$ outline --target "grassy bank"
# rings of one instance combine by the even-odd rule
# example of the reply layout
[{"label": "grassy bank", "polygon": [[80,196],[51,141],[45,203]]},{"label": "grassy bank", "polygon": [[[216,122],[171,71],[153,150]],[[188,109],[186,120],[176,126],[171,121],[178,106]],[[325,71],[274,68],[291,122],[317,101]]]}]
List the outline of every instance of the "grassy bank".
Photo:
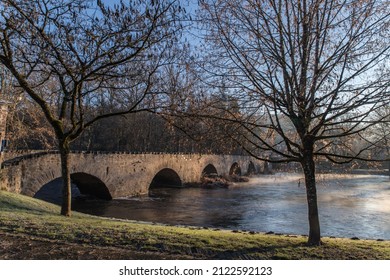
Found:
[{"label": "grassy bank", "polygon": [[[135,258],[148,259],[160,258],[177,259],[350,259],[390,259],[390,241],[355,240],[334,238],[323,238],[324,245],[316,248],[305,246],[306,237],[298,236],[271,235],[251,232],[238,232],[210,229],[202,229],[190,227],[175,227],[100,218],[74,212],[73,218],[59,216],[59,207],[39,200],[11,193],[0,191],[0,241],[0,259],[9,258],[43,258],[47,259],[58,258],[123,259]],[[14,255],[10,254],[18,242],[25,242],[24,251]],[[35,255],[28,250],[40,250],[44,251]]]}]

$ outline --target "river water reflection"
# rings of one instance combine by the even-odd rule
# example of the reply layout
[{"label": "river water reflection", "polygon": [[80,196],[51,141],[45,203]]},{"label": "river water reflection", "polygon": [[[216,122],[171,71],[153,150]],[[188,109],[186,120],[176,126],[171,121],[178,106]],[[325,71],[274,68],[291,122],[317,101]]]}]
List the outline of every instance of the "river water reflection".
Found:
[{"label": "river water reflection", "polygon": [[[247,183],[237,183],[227,189],[220,188],[212,189],[190,188],[170,188],[154,189],[152,193],[148,196],[107,201],[90,200],[73,202],[73,209],[81,212],[108,217],[112,217],[177,225],[184,225],[212,227],[227,229],[234,229],[292,234],[308,234],[308,229],[306,195],[302,176],[298,175],[277,174],[253,178]],[[320,175],[318,181],[318,197],[322,236],[355,237],[373,239],[390,239],[390,182],[387,176],[361,175]]]}]

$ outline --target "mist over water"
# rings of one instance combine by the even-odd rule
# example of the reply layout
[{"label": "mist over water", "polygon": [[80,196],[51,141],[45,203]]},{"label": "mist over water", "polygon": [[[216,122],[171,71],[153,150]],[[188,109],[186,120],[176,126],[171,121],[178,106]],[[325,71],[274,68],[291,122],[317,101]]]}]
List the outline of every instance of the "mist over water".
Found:
[{"label": "mist over water", "polygon": [[[73,210],[103,216],[176,225],[185,225],[229,229],[292,234],[308,234],[308,224],[306,195],[303,175],[278,173],[274,175],[264,175],[252,178],[248,183],[236,183],[226,189],[222,188],[209,189],[197,188],[161,188],[152,190],[149,196],[103,201],[99,200],[73,201]],[[319,210],[322,236],[355,237],[371,239],[390,239],[390,182],[388,177],[373,175],[319,175],[317,181]]]}]

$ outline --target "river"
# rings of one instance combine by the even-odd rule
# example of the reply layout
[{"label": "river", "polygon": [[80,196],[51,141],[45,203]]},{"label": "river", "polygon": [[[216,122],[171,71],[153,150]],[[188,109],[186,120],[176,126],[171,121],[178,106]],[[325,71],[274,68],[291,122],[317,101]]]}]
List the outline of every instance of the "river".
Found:
[{"label": "river", "polygon": [[[209,189],[197,188],[167,188],[153,189],[149,196],[118,199],[109,201],[95,200],[77,200],[73,202],[73,210],[101,216],[160,223],[174,225],[184,225],[215,228],[291,234],[308,234],[308,229],[306,196],[302,175],[276,174],[251,178],[248,183],[236,183],[226,189],[222,188]],[[390,182],[388,177],[373,175],[318,175],[318,196],[321,230],[323,236],[348,237],[356,237],[364,239],[385,239],[390,240]]]}]

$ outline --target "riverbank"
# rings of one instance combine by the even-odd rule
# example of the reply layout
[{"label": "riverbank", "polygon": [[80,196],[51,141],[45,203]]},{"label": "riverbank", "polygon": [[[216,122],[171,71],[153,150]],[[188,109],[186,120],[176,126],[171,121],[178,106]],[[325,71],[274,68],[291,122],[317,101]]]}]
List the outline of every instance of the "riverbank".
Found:
[{"label": "riverbank", "polygon": [[390,241],[356,240],[333,238],[323,238],[324,245],[317,248],[305,246],[306,237],[248,232],[222,230],[188,227],[177,227],[102,218],[76,213],[70,218],[60,216],[58,206],[35,199],[11,193],[0,191],[0,259],[390,259]]}]

